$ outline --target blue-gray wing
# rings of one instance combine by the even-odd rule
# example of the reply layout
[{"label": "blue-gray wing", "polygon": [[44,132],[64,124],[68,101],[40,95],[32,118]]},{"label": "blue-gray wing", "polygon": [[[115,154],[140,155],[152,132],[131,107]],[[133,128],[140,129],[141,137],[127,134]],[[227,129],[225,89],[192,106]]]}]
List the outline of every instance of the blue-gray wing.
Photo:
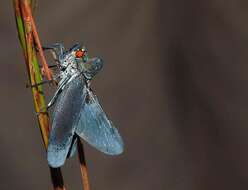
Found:
[{"label": "blue-gray wing", "polygon": [[104,112],[101,107],[98,101],[96,96],[87,88],[87,94],[85,99],[84,104],[80,112],[79,120],[76,127],[75,132],[78,135],[86,141],[91,145],[100,151],[112,155],[117,155],[122,153],[124,145],[121,137],[117,129],[113,125],[113,123],[109,120]]},{"label": "blue-gray wing", "polygon": [[75,123],[78,119],[81,107],[83,106],[86,94],[86,88],[85,84],[81,75],[74,78],[70,83],[66,84],[64,88],[60,94],[54,109],[53,117],[52,122],[52,128],[49,137],[49,141],[47,153],[47,159],[50,166],[55,168],[63,165],[65,161],[72,144],[72,141],[75,130]]}]

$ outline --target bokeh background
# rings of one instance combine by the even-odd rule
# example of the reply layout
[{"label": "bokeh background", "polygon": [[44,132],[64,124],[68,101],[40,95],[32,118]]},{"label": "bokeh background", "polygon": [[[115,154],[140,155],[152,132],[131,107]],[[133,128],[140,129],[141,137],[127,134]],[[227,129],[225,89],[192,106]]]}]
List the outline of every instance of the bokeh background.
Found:
[{"label": "bokeh background", "polygon": [[[118,127],[125,141],[125,153],[117,157],[109,157],[86,145],[85,146],[92,190],[113,190],[193,190],[248,189],[248,65],[248,2],[240,0],[190,0],[186,1],[172,0],[108,0],[104,1],[90,0],[40,0],[36,14],[36,19],[42,43],[46,45],[62,41],[68,48],[78,41],[84,42],[91,55],[99,55],[105,60],[104,70],[94,79],[93,86],[105,110]],[[0,122],[0,190],[15,189],[35,190],[52,189],[44,150],[34,111],[30,89],[24,88],[27,81],[24,61],[17,37],[11,1],[0,1],[0,56],[1,60],[0,77]],[[66,161],[63,171],[68,189],[81,189],[81,184],[77,158]]]}]

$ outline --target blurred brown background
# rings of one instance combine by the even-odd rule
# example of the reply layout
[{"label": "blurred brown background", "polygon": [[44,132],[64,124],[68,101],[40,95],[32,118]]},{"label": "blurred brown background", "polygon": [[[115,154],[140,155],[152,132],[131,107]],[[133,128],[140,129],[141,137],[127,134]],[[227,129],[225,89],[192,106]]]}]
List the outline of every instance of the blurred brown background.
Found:
[{"label": "blurred brown background", "polygon": [[[104,70],[94,79],[93,86],[106,111],[119,128],[125,142],[125,153],[118,157],[108,157],[86,145],[86,153],[92,190],[168,190],[193,190],[248,189],[248,183],[248,74],[248,2],[243,0],[190,0],[186,1],[172,0],[108,0],[104,1],[88,0],[40,0],[36,15],[36,20],[43,44],[48,45],[55,42],[63,42],[68,48],[78,41],[84,42],[91,54],[101,56],[105,62]],[[1,86],[0,111],[1,122],[0,133],[0,190],[16,189],[35,190],[51,189],[50,177],[45,154],[35,116],[30,90],[25,88],[27,80],[23,58],[17,37],[11,1],[0,1],[0,56],[1,60],[0,81]],[[80,176],[76,158],[66,162],[63,171],[68,189],[81,189]]]}]

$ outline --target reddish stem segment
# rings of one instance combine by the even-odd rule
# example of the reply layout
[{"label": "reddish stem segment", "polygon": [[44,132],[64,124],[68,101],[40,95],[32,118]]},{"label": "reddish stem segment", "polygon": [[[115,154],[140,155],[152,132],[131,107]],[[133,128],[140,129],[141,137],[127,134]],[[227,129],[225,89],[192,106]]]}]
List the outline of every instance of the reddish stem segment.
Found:
[{"label": "reddish stem segment", "polygon": [[[13,0],[14,4],[16,20],[19,37],[23,50],[27,67],[27,70],[31,84],[35,84],[42,79],[39,69],[36,56],[36,52],[34,49],[33,29],[32,25],[32,13],[29,5],[30,1],[28,0]],[[40,129],[42,133],[42,136],[46,149],[48,144],[49,124],[49,118],[48,114],[39,114],[38,118],[39,124]],[[62,174],[60,168],[55,169],[51,168],[50,169],[51,176],[54,190],[65,190]],[[42,93],[42,89],[37,87],[38,88],[32,88],[32,90],[36,112],[42,111],[43,106],[46,105],[44,96]]]},{"label": "reddish stem segment", "polygon": [[80,139],[78,137],[77,144],[78,152],[78,156],[80,164],[80,168],[81,174],[83,185],[83,190],[90,190],[89,180],[87,167],[86,164],[85,156],[84,151],[83,145]]},{"label": "reddish stem segment", "polygon": [[32,12],[30,6],[30,4],[25,0],[24,0],[22,4],[22,6],[24,10],[29,17],[31,23],[33,36],[38,49],[38,50],[42,65],[44,69],[46,76],[48,80],[52,80],[52,75],[47,63],[43,52],[42,47],[37,30],[34,19],[33,20]]},{"label": "reddish stem segment", "polygon": [[[31,84],[37,84],[36,75],[40,72],[35,69],[33,62],[36,58],[36,53],[34,49],[34,40],[36,44],[43,68],[44,68],[45,74],[48,80],[52,80],[52,74],[47,64],[43,51],[39,37],[36,27],[35,22],[32,15],[32,11],[30,7],[30,0],[13,0],[14,2],[17,24],[18,26],[18,19],[22,20],[24,26],[24,30],[23,32],[22,27],[18,27],[19,36],[25,56],[29,77]],[[90,190],[88,172],[86,165],[85,157],[84,152],[83,145],[78,138],[78,155],[80,164],[80,168],[84,190]],[[38,118],[40,127],[42,134],[43,139],[46,149],[48,144],[49,124],[49,118],[48,113],[44,114],[39,114]],[[60,168],[51,168],[50,166],[50,170],[53,186],[55,190],[65,190],[64,182],[63,181],[63,177]],[[42,106],[44,103],[44,94],[40,93],[40,89],[32,88],[36,112],[42,111]]]}]

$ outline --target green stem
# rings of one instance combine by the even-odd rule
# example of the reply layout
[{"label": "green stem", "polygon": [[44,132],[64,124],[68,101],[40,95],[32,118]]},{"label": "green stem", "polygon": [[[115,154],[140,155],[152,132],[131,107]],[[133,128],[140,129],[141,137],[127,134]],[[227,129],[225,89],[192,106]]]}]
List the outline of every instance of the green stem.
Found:
[{"label": "green stem", "polygon": [[[30,82],[30,84],[34,84],[42,82],[42,76],[37,57],[34,47],[33,30],[32,25],[30,18],[32,18],[32,13],[28,13],[23,5],[29,6],[34,1],[28,0],[13,0],[13,2],[15,13],[18,35],[22,49],[24,54],[27,70],[28,77]],[[47,148],[48,144],[49,126],[50,123],[48,113],[43,114],[38,114],[37,119],[38,117],[38,122],[45,148]],[[32,88],[32,92],[36,113],[43,111],[45,107],[46,109],[46,104],[43,90],[41,86],[36,88]],[[54,169],[50,167],[50,170],[53,186],[55,190],[65,190],[62,174],[60,168]]]}]

